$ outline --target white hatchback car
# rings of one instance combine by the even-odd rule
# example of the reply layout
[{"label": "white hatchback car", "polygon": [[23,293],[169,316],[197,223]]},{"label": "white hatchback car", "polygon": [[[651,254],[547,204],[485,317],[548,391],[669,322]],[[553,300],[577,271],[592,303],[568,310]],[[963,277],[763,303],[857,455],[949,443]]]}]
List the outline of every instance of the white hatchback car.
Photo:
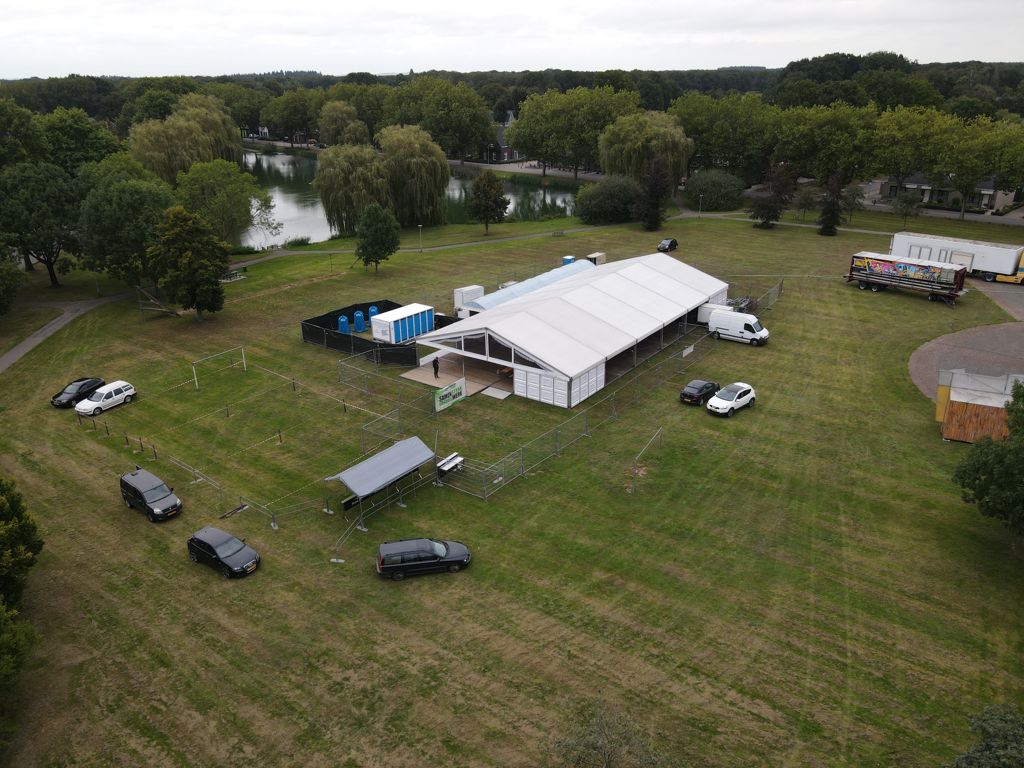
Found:
[{"label": "white hatchback car", "polygon": [[136,390],[129,382],[118,380],[99,388],[88,397],[76,404],[75,409],[78,414],[96,416],[105,410],[122,403],[129,403],[136,395]]},{"label": "white hatchback car", "polygon": [[736,410],[745,407],[755,407],[755,389],[747,383],[737,382],[727,386],[720,390],[707,401],[707,410],[713,413],[731,417]]}]

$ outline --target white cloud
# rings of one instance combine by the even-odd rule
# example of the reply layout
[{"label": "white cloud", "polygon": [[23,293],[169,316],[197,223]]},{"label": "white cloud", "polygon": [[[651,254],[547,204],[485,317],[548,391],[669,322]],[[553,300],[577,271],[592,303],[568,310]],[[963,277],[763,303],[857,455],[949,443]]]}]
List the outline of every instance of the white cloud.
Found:
[{"label": "white cloud", "polygon": [[1024,26],[1024,4],[1016,0],[991,0],[982,6],[958,0],[814,0],[736,0],[721,3],[594,0],[570,5],[532,0],[501,4],[450,2],[440,7],[404,0],[373,5],[303,5],[268,1],[184,0],[180,2],[128,2],[117,0],[96,4],[55,0],[36,4],[0,0],[0,77],[12,78],[69,74],[218,74],[286,69],[310,69],[340,75],[352,71],[391,72],[433,69],[479,70],[568,69],[686,69],[741,65],[782,66],[793,60],[837,51],[858,53],[889,49],[920,61],[1019,60],[1018,33]]}]

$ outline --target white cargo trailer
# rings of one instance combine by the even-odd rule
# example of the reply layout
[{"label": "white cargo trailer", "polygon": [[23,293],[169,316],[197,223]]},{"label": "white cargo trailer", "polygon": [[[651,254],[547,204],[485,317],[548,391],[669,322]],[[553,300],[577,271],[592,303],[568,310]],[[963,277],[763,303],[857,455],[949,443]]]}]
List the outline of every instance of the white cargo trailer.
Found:
[{"label": "white cargo trailer", "polygon": [[995,243],[906,232],[899,232],[893,236],[890,247],[890,255],[899,259],[915,259],[964,265],[967,270],[989,282],[993,281],[1019,283],[1024,282],[1024,246]]}]

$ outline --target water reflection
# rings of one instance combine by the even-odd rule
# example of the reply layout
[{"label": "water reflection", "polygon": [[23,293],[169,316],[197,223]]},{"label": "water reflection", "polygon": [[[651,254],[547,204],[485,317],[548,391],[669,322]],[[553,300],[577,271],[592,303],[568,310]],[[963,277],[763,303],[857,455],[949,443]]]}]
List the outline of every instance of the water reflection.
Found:
[{"label": "water reflection", "polygon": [[[243,235],[242,244],[260,248],[283,243],[293,238],[308,237],[313,242],[328,240],[332,235],[319,198],[312,188],[317,162],[315,158],[286,152],[267,153],[246,149],[243,154],[242,164],[271,195],[275,203],[274,218],[283,223],[282,232],[271,239],[258,230],[250,230]],[[508,215],[509,220],[539,220],[572,215],[576,186],[566,181],[524,176],[513,181],[503,180],[504,193],[510,200]],[[459,224],[468,222],[467,199],[473,178],[477,172],[469,168],[454,168],[447,190],[447,222]]]}]

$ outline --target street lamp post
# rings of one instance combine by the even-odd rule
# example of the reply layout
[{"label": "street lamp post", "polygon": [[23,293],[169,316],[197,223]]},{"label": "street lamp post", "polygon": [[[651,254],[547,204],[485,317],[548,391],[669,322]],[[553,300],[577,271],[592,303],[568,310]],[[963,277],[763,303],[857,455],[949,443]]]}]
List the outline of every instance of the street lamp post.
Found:
[{"label": "street lamp post", "polygon": [[419,238],[419,250],[422,254],[423,249],[422,234],[422,224],[418,224]]},{"label": "street lamp post", "polygon": [[702,209],[703,193],[699,194],[699,203],[698,218],[702,218]]}]

